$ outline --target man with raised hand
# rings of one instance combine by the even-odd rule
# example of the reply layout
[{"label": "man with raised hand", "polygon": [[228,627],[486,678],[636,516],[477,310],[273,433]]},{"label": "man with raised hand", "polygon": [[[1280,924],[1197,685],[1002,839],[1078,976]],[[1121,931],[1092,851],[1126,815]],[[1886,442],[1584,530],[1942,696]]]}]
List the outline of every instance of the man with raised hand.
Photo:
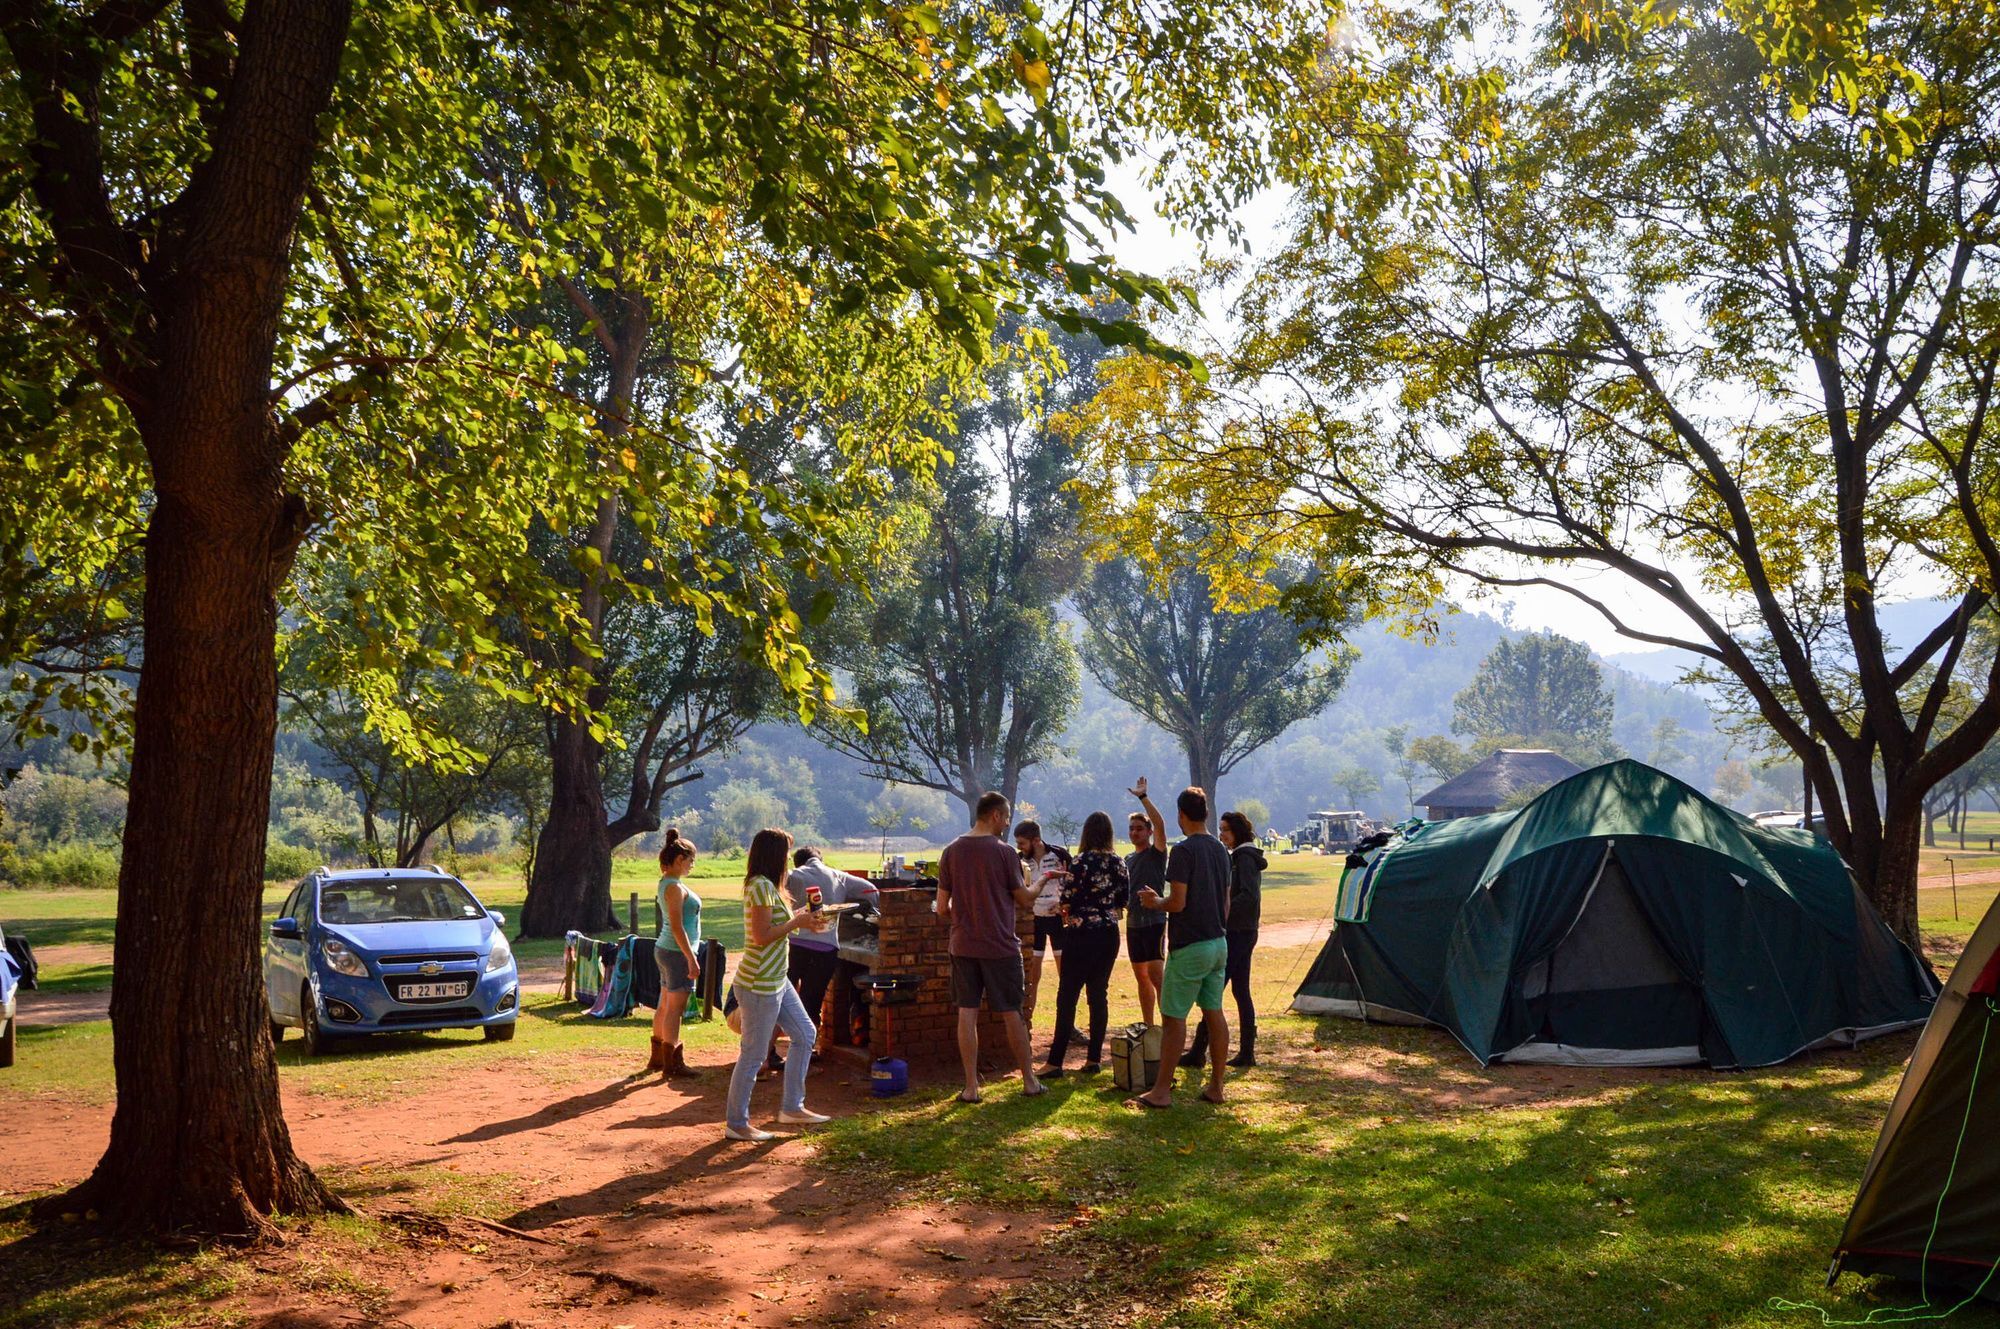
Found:
[{"label": "man with raised hand", "polygon": [[1207,829],[1209,799],[1200,787],[1188,787],[1177,798],[1177,815],[1184,838],[1169,852],[1166,897],[1150,889],[1139,892],[1139,907],[1164,911],[1169,917],[1169,952],[1160,993],[1163,1032],[1160,1068],[1154,1088],[1129,1102],[1148,1108],[1163,1109],[1172,1106],[1173,1078],[1186,1043],[1188,1011],[1198,1006],[1209,1038],[1210,1078],[1202,1096],[1210,1102],[1221,1103],[1229,1032],[1222,1006],[1227,964],[1226,931],[1230,869],[1228,851]]},{"label": "man with raised hand", "polygon": [[1163,977],[1167,918],[1164,912],[1137,906],[1137,893],[1149,889],[1159,896],[1166,890],[1167,849],[1165,819],[1148,795],[1148,779],[1141,775],[1129,791],[1144,810],[1130,814],[1127,831],[1135,849],[1126,858],[1128,876],[1135,901],[1127,916],[1127,952],[1138,990],[1144,1024],[1154,1025]]},{"label": "man with raised hand", "polygon": [[1007,798],[996,792],[986,792],[976,803],[974,827],[945,848],[938,863],[938,914],[948,923],[954,1002],[957,1009],[957,1038],[966,1084],[958,1100],[974,1104],[981,1100],[978,1076],[978,1019],[982,999],[1003,1018],[1011,1048],[1022,1073],[1024,1097],[1046,1092],[1033,1071],[1027,1027],[1021,1012],[1025,991],[1025,973],[1017,927],[1017,910],[1032,908],[1035,894],[1027,882],[1022,859],[1005,838],[1012,812]]}]

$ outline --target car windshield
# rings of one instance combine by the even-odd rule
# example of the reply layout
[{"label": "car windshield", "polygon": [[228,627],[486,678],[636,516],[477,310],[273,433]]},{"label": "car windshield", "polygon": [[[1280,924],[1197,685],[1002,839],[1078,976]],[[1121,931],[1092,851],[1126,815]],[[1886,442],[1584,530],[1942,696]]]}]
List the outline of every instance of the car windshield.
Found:
[{"label": "car windshield", "polygon": [[485,912],[463,886],[450,878],[429,877],[372,881],[325,882],[320,888],[319,917],[324,922],[338,924],[358,924],[475,919]]}]

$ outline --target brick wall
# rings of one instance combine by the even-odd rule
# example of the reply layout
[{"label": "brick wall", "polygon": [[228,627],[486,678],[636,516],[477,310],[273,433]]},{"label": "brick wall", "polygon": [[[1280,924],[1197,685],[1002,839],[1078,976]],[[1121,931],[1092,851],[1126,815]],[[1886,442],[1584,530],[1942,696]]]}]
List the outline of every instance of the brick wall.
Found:
[{"label": "brick wall", "polygon": [[[877,1058],[893,1054],[916,1066],[957,1065],[957,1011],[952,998],[947,929],[936,916],[934,891],[884,885],[879,892],[880,911],[878,972],[921,975],[924,981],[916,1001],[874,1009],[870,1021],[871,1055]],[[981,1063],[991,1067],[1012,1067],[1002,1018],[983,1009],[980,1022]],[[1024,951],[1033,944],[1032,917],[1024,910],[1019,919]]]}]

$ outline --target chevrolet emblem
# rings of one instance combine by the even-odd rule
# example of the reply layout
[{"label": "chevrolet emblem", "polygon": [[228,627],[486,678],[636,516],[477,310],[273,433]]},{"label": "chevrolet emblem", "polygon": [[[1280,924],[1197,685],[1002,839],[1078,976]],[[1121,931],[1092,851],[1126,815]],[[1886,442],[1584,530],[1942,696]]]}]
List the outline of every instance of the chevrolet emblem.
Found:
[{"label": "chevrolet emblem", "polygon": [[440,974],[444,968],[440,962],[428,961],[421,964],[420,971],[423,975],[430,976]]}]

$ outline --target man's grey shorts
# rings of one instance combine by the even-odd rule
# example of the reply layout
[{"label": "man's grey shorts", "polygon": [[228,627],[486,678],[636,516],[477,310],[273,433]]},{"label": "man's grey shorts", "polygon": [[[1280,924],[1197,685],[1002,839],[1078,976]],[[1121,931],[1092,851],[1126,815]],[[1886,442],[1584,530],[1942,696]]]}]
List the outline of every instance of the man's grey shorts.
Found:
[{"label": "man's grey shorts", "polygon": [[1025,994],[1025,977],[1022,959],[1018,952],[1009,958],[951,957],[952,982],[955,1005],[960,1009],[979,1009],[983,997],[991,1010],[999,1014],[1021,1011]]}]

